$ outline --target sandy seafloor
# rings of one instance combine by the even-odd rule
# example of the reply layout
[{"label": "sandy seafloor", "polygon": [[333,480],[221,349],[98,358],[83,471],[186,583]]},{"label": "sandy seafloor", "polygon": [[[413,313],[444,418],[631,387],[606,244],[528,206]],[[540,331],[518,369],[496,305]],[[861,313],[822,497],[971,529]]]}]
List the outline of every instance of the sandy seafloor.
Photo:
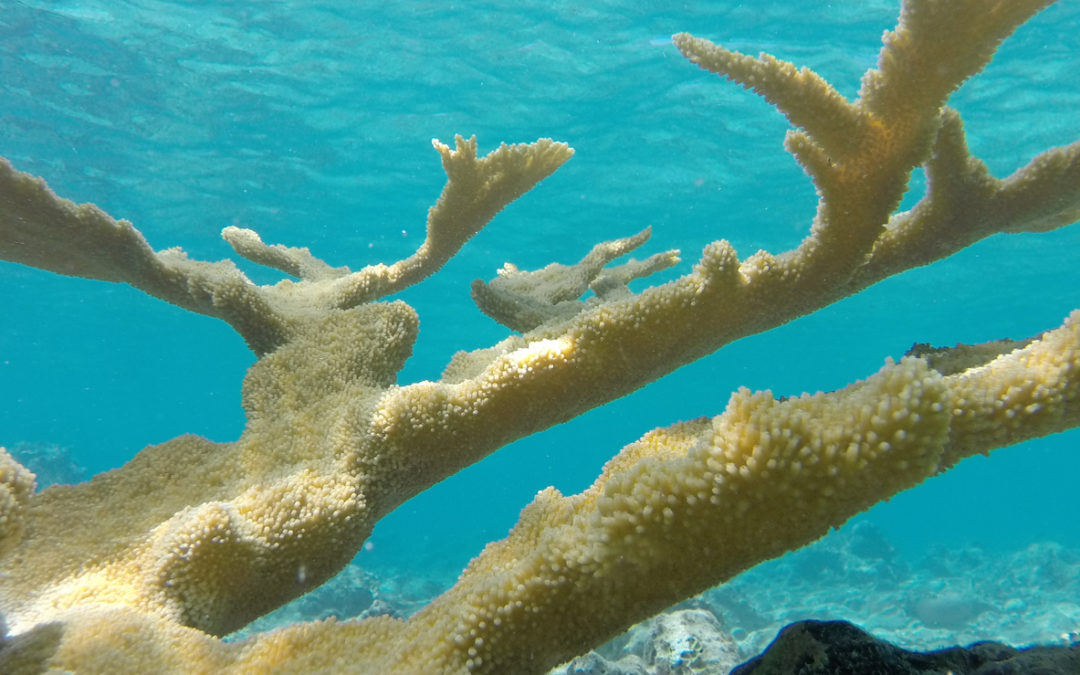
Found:
[{"label": "sandy seafloor", "polygon": [[[492,344],[506,334],[471,305],[467,284],[510,261],[525,269],[579,259],[593,243],[654,228],[645,254],[679,247],[685,262],[662,279],[687,271],[707,241],[726,237],[741,254],[790,249],[807,233],[816,202],[810,183],[781,145],[787,122],[756,97],[685,62],[670,43],[671,33],[686,30],[751,53],[762,50],[815,69],[851,97],[878,50],[881,32],[894,26],[899,3],[882,1],[738,3],[535,2],[221,2],[0,0],[0,154],[74,201],[91,201],[136,225],[156,249],[180,245],[194,257],[215,260],[231,254],[217,233],[231,223],[252,227],[267,241],[307,247],[332,264],[357,267],[407,257],[423,239],[425,213],[444,182],[430,139],[477,134],[481,149],[548,136],[571,143],[577,155],[552,177],[501,214],[434,278],[399,295],[419,310],[422,333],[400,382],[436,378],[453,352]],[[370,610],[375,599],[406,613],[445,586],[485,542],[502,537],[535,492],[551,484],[568,494],[585,488],[617,449],[654,427],[720,411],[739,385],[783,395],[835,389],[871,373],[918,341],[946,345],[1028,335],[1056,326],[1080,301],[1080,230],[1075,226],[1044,235],[996,236],[934,266],[905,273],[852,298],[763,335],[740,341],[617,402],[511,446],[412,500],[384,521],[336,588],[356,588],[356,600],[337,614]],[[1077,431],[976,457],[857,518],[858,533],[849,527],[812,548],[751,571],[703,598],[747,652],[762,646],[782,622],[819,615],[849,618],[911,648],[986,639],[1019,643],[1069,641],[1080,628]],[[67,481],[121,465],[142,447],[188,432],[230,441],[243,429],[239,382],[253,357],[227,325],[162,304],[124,286],[65,278],[3,263],[0,273],[0,444],[42,457],[35,469]],[[963,113],[971,149],[999,176],[1006,176],[1043,149],[1079,139],[1080,2],[1062,0],[1019,30],[984,73],[965,85],[949,102]],[[284,616],[324,615],[328,608],[301,599]],[[275,274],[246,266],[253,279],[272,283]],[[917,177],[907,205],[922,194]]]}]

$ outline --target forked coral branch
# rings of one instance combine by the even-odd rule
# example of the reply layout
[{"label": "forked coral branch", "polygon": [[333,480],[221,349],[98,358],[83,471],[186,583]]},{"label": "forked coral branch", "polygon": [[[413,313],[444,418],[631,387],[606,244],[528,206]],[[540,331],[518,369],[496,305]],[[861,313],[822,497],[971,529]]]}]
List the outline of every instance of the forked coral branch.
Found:
[{"label": "forked coral branch", "polygon": [[566,144],[543,139],[531,144],[505,145],[478,160],[476,139],[456,138],[456,149],[433,140],[434,148],[440,153],[448,181],[438,201],[428,212],[427,236],[415,255],[391,265],[377,264],[352,273],[347,267],[333,268],[303,248],[265,245],[254,231],[233,226],[225,228],[222,235],[240,256],[300,278],[268,286],[256,286],[229,260],[210,263],[191,259],[178,247],[155,252],[130,222],[115,220],[92,204],[77,205],[56,195],[39,179],[17,171],[0,157],[0,257],[4,259],[67,275],[125,283],[185,309],[226,320],[259,356],[270,352],[329,311],[354,307],[398,292],[435,272],[503,208],[553,172],[573,154]]}]

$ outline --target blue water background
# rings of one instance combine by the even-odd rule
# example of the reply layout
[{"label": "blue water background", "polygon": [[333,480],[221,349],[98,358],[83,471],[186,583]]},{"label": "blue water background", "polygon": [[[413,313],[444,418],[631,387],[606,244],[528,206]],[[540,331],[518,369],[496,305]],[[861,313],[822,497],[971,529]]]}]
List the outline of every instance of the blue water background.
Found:
[{"label": "blue water background", "polygon": [[[737,3],[721,2],[217,2],[0,0],[0,152],[20,169],[44,177],[57,193],[133,221],[155,248],[181,246],[195,258],[216,260],[232,254],[217,234],[226,225],[252,226],[266,241],[307,247],[333,265],[360,266],[405,258],[422,242],[426,210],[440,194],[444,176],[429,139],[477,134],[482,151],[546,136],[571,143],[577,155],[556,174],[501,214],[437,276],[400,295],[420,311],[422,333],[400,381],[436,378],[454,351],[490,345],[506,334],[470,304],[468,283],[492,275],[507,260],[525,268],[578,260],[595,242],[654,228],[646,253],[679,247],[685,273],[707,241],[726,237],[742,255],[793,248],[807,232],[816,204],[811,184],[781,146],[787,123],[759,98],[690,65],[670,45],[669,35],[683,29],[752,53],[763,50],[815,69],[850,97],[875,59],[882,31],[894,26],[899,3],[879,1]],[[568,494],[585,488],[617,449],[653,427],[720,411],[739,385],[787,395],[837,388],[870,374],[918,341],[946,344],[1025,336],[1056,326],[1080,301],[1080,227],[1047,234],[995,237],[937,265],[903,274],[846,301],[761,336],[746,339],[602,409],[513,445],[411,501],[381,524],[359,560],[372,568],[457,570],[487,542],[502,537],[537,490],[552,484]],[[66,278],[0,263],[0,445],[28,441],[66,446],[92,472],[119,466],[141,448],[188,432],[227,442],[241,432],[240,380],[254,358],[226,324],[174,308],[121,285]],[[1079,545],[1076,431],[978,457],[868,513],[907,554],[919,555],[935,544],[1013,548],[1047,538]],[[1042,149],[1080,139],[1080,99],[1074,75],[1080,67],[1080,1],[1064,0],[1038,17],[1007,42],[987,71],[962,89],[951,101],[965,116],[971,148],[1000,176],[1008,175]],[[243,265],[261,283],[278,276]]]}]

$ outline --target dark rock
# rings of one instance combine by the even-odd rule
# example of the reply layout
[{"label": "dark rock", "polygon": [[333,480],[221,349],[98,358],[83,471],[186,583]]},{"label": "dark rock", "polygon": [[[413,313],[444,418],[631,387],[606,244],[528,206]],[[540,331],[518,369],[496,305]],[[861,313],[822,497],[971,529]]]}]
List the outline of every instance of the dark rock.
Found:
[{"label": "dark rock", "polygon": [[929,652],[911,652],[876,638],[854,625],[843,621],[803,621],[787,625],[762,654],[734,669],[730,675],[941,675],[1077,675],[1080,671],[1080,645],[1035,647],[1019,649],[992,642],[979,642],[966,647],[955,647]]}]

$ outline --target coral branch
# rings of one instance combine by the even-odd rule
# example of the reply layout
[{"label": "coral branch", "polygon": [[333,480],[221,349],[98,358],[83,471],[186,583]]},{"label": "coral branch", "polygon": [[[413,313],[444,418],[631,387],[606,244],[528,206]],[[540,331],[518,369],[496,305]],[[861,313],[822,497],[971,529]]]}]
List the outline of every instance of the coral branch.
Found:
[{"label": "coral branch", "polygon": [[905,2],[898,27],[884,36],[878,69],[869,71],[864,78],[860,95],[867,109],[894,127],[900,119],[920,110],[933,110],[943,105],[946,99],[963,81],[979,72],[989,63],[1001,42],[1035,14],[1051,4],[1055,0],[926,0],[919,2]]},{"label": "coral branch", "polygon": [[125,283],[188,310],[223,319],[238,331],[257,355],[266,354],[289,340],[314,320],[336,309],[347,309],[404,289],[436,271],[499,211],[559,167],[573,153],[567,145],[543,139],[531,144],[504,145],[479,160],[475,138],[466,141],[458,137],[456,151],[434,141],[448,176],[447,186],[428,216],[428,236],[415,255],[389,266],[378,264],[352,274],[347,268],[332,268],[303,249],[265,245],[253,231],[228,226],[222,234],[240,255],[301,278],[301,282],[283,281],[273,286],[256,286],[230,261],[210,263],[189,259],[179,248],[154,252],[142,236],[128,221],[116,221],[93,205],[77,205],[54,194],[41,180],[15,170],[5,159],[0,161],[0,258],[68,275]]},{"label": "coral branch", "polygon": [[633,236],[598,244],[576,265],[570,266],[553,263],[537,271],[523,271],[507,262],[492,282],[475,281],[472,286],[472,296],[478,307],[498,322],[515,330],[526,332],[544,324],[552,324],[574,316],[586,308],[586,302],[577,299],[592,288],[603,301],[629,296],[628,282],[676,265],[679,261],[678,250],[652,255],[645,261],[630,261],[616,268],[604,269],[608,263],[645,243],[650,235],[650,229]]},{"label": "coral branch", "polygon": [[35,489],[35,477],[31,472],[16,461],[4,448],[0,448],[0,558],[17,544],[22,537],[25,527],[25,517],[28,503]]},{"label": "coral branch", "polygon": [[952,376],[943,376],[916,358],[888,364],[873,377],[837,392],[776,401],[770,393],[734,393],[723,415],[655,430],[616,455],[588,491],[566,498],[551,487],[537,495],[507,539],[490,545],[468,566],[456,586],[400,627],[395,644],[410,646],[383,656],[385,669],[413,672],[540,672],[613,636],[632,623],[726,579],[755,564],[811,542],[873,504],[946,469],[965,457],[1080,425],[1080,312],[1074,312],[1062,325],[1026,347]]},{"label": "coral branch", "polygon": [[427,239],[413,256],[389,266],[376,265],[344,278],[333,287],[330,305],[339,308],[347,308],[388,295],[418,282],[439,269],[474,235],[510,202],[522,195],[568,160],[573,152],[566,144],[543,139],[531,144],[503,145],[485,157],[477,159],[475,137],[465,140],[458,136],[454,150],[436,140],[432,144],[440,154],[449,180],[438,201],[428,212]]},{"label": "coral branch", "polygon": [[312,255],[307,247],[299,248],[288,247],[281,245],[266,245],[254,230],[232,226],[222,229],[221,237],[241,256],[258,264],[272,268],[303,280],[316,281],[341,277],[349,273],[348,268],[334,268]]}]

